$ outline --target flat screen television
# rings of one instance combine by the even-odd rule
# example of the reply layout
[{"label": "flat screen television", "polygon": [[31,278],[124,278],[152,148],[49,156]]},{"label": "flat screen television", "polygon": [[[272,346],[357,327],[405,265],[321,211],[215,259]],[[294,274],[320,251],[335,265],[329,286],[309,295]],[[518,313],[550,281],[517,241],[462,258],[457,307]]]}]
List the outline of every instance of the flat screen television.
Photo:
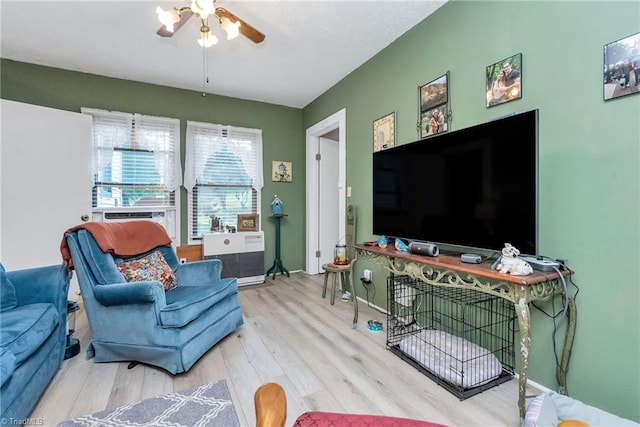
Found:
[{"label": "flat screen television", "polygon": [[518,248],[522,254],[537,255],[538,110],[533,110],[373,153],[373,233],[413,241],[425,241],[451,246],[453,251],[468,252],[467,248],[500,251],[507,241]]}]

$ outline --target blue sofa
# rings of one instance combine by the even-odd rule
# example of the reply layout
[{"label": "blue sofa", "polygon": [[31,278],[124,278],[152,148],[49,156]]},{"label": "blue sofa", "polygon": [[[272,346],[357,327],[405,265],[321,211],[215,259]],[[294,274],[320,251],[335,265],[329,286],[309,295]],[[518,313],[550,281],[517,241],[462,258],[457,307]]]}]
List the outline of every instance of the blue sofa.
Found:
[{"label": "blue sofa", "polygon": [[5,424],[17,424],[29,416],[63,362],[66,342],[67,297],[71,274],[65,265],[41,267],[7,272],[0,263],[0,384],[0,423]]},{"label": "blue sofa", "polygon": [[[152,222],[133,221],[125,223],[85,223],[84,227],[65,234],[82,295],[85,310],[92,333],[92,340],[87,349],[87,356],[98,362],[128,361],[145,363],[163,368],[173,374],[188,371],[204,353],[243,324],[242,310],[239,302],[237,278],[220,278],[223,266],[219,260],[209,260],[180,264],[171,244],[158,246],[144,252],[129,256],[115,255],[118,249],[103,251],[93,234],[101,233],[108,236],[115,246],[131,247],[131,240],[148,240],[150,233],[154,239],[161,235],[162,240],[171,241],[162,227]],[[159,251],[172,276],[176,276],[178,287],[166,289],[158,279],[126,280],[118,266],[147,258]]]}]

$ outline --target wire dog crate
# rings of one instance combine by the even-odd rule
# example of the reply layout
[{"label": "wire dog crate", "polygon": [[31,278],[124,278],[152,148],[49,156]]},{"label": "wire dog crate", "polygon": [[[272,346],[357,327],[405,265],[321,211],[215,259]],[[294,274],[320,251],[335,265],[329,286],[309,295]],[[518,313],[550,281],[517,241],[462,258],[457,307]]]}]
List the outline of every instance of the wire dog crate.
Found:
[{"label": "wire dog crate", "polygon": [[515,361],[514,344],[516,315],[512,304],[502,298],[473,290],[433,286],[407,276],[389,276],[388,285],[387,348],[462,400],[509,380],[513,377]]}]

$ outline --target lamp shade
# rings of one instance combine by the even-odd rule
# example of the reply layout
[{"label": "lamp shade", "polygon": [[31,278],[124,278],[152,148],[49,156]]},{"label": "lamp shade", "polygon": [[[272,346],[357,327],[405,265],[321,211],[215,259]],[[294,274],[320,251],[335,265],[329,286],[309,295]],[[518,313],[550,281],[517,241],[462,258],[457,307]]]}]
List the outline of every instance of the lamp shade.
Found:
[{"label": "lamp shade", "polygon": [[180,15],[179,11],[175,8],[170,9],[165,11],[158,7],[157,6],[156,13],[158,14],[158,18],[161,24],[165,26],[166,30],[170,32],[174,32],[174,24],[180,21]]},{"label": "lamp shade", "polygon": [[219,40],[218,39],[210,30],[208,27],[205,31],[201,31],[201,37],[202,38],[198,39],[198,44],[202,47],[203,47],[207,48],[217,44]]},{"label": "lamp shade", "polygon": [[190,8],[193,12],[198,14],[202,19],[206,19],[210,15],[215,14],[215,6],[213,0],[193,0],[191,3]]},{"label": "lamp shade", "polygon": [[226,16],[220,19],[220,24],[227,34],[227,39],[229,40],[233,39],[238,36],[239,32],[240,22],[236,21],[235,23],[230,21]]}]

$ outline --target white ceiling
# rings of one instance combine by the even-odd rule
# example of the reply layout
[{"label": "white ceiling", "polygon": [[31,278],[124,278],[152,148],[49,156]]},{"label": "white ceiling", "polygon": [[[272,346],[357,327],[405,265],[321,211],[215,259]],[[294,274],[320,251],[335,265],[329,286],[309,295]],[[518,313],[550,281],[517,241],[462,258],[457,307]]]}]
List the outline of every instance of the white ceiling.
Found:
[{"label": "white ceiling", "polygon": [[186,0],[146,0],[136,1],[86,0],[64,1],[0,0],[1,28],[1,58],[108,76],[300,108],[305,106],[444,4],[448,0],[390,0],[382,1],[352,0],[334,1],[320,0],[276,1],[218,0],[217,5],[225,8],[266,35],[265,42],[256,45],[243,37],[228,41],[217,24],[211,27],[221,41],[208,50],[207,58],[209,83],[204,83],[204,52],[196,41],[199,36],[199,20],[193,17],[171,38],[162,38],[156,35],[159,24],[155,11],[158,5],[164,9],[188,5]]}]

